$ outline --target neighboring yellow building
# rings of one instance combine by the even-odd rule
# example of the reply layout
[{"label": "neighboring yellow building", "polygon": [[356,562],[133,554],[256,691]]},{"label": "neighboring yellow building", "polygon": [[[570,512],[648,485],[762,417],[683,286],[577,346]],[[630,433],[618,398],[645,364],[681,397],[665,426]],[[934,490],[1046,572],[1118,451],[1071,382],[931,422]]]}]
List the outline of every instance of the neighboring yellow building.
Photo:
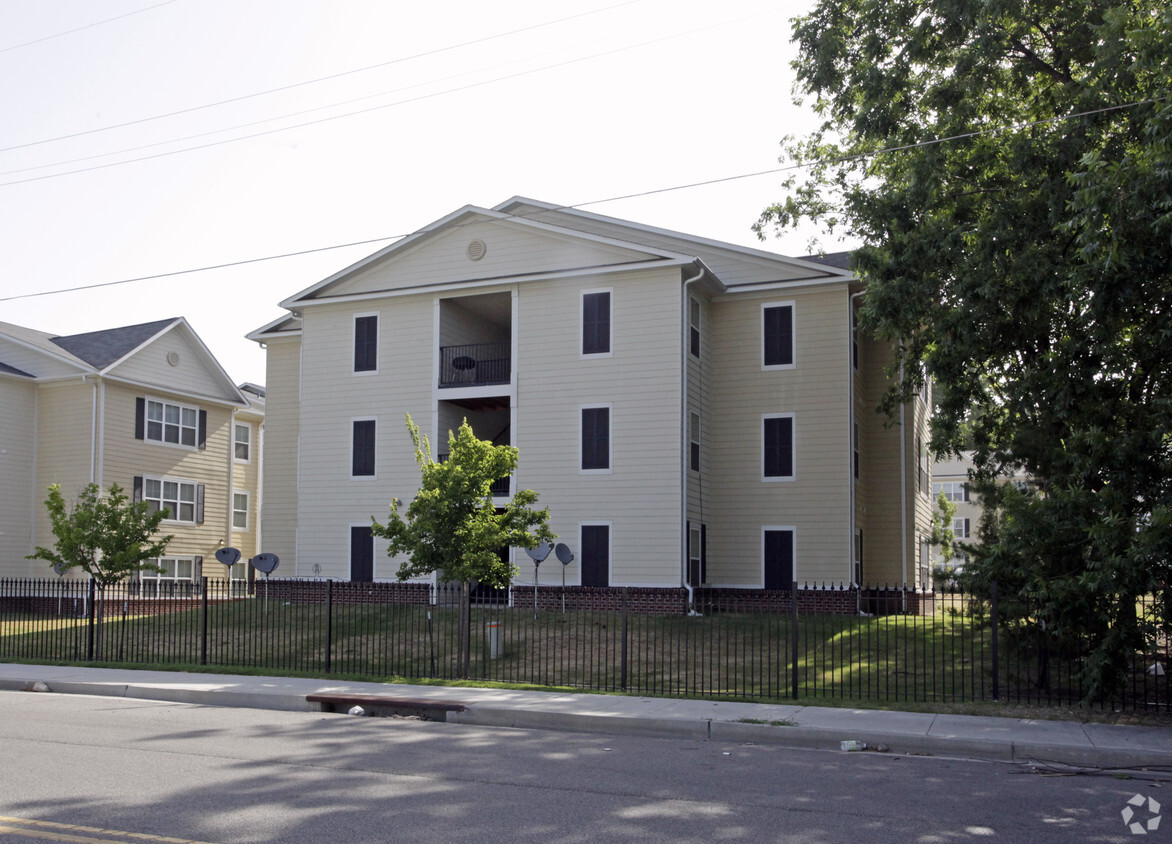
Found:
[{"label": "neighboring yellow building", "polygon": [[[930,530],[926,400],[914,400],[894,427],[873,411],[885,386],[891,348],[854,332],[854,314],[865,291],[841,260],[797,259],[516,197],[492,209],[465,207],[281,302],[290,313],[248,335],[268,349],[269,439],[283,459],[267,461],[262,519],[267,544],[283,561],[282,575],[367,581],[393,579],[398,565],[370,535],[370,516],[384,519],[391,499],[411,500],[420,479],[403,419],[409,413],[441,453],[449,430],[466,417],[480,437],[518,447],[521,459],[509,491],[531,487],[551,512],[551,527],[576,555],[564,571],[569,585],[601,588],[778,590],[798,582],[848,591],[852,583],[930,586],[928,564],[919,551]],[[534,565],[514,549],[518,588],[532,584]],[[560,580],[561,566],[547,562],[540,577]]]},{"label": "neighboring yellow building", "polygon": [[[160,563],[165,573],[142,573],[143,592],[170,584],[191,583],[203,576],[224,579],[229,571],[213,557],[220,547],[237,547],[246,561],[258,553],[264,410],[264,388],[247,384],[238,389],[183,317],[62,337],[0,322],[0,505],[0,577],[53,577],[45,561],[25,559],[35,546],[54,547],[45,501],[48,486],[59,483],[67,501],[72,501],[89,482],[105,491],[115,482],[134,498],[171,512],[160,531],[175,535]],[[232,568],[232,578],[247,577],[247,565],[243,561]]]}]

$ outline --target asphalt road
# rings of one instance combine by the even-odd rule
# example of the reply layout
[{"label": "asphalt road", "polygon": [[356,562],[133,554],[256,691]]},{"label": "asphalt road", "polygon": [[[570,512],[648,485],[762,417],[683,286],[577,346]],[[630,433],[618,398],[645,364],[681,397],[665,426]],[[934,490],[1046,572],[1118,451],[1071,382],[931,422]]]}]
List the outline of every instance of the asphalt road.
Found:
[{"label": "asphalt road", "polygon": [[1125,779],[1115,772],[1061,777],[1020,765],[879,754],[792,750],[771,746],[473,727],[402,720],[203,706],[112,698],[0,692],[0,841],[140,842],[164,839],[205,842],[334,842],[429,841],[591,842],[623,840],[721,842],[964,842],[1172,841],[1172,821],[1140,838],[1129,832],[1121,813],[1138,793],[1144,805],[1133,808],[1136,823],[1157,818],[1146,798],[1172,793],[1161,778]]}]

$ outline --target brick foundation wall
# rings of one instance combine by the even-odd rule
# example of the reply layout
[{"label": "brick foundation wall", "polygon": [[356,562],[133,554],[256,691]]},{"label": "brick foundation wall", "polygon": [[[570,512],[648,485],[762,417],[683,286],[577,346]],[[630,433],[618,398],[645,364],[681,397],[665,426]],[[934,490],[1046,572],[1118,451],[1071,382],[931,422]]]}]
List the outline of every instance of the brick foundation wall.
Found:
[{"label": "brick foundation wall", "polygon": [[262,599],[267,593],[270,600],[295,603],[326,603],[328,593],[332,603],[363,604],[401,604],[426,605],[431,603],[431,586],[424,583],[376,582],[362,583],[291,579],[271,579],[267,583],[263,577],[256,581],[255,596]]},{"label": "brick foundation wall", "polygon": [[[680,588],[626,587],[626,605],[628,612],[647,614],[682,614],[687,612],[687,591]],[[566,610],[592,610],[608,612],[620,612],[623,606],[623,587],[594,587],[568,586],[564,588]],[[538,611],[560,611],[562,607],[562,586],[539,586],[537,601]],[[519,609],[533,609],[533,586],[513,586],[513,607]]]}]

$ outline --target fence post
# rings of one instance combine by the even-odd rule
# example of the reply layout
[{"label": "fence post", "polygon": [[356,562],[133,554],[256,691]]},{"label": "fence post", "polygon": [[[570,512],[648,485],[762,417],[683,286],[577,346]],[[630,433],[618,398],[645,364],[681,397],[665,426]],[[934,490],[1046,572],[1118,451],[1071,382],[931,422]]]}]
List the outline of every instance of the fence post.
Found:
[{"label": "fence post", "polygon": [[621,690],[626,691],[628,683],[628,619],[627,596],[627,587],[623,586],[621,594],[622,628],[621,649]]},{"label": "fence post", "polygon": [[797,701],[799,690],[799,675],[798,658],[799,638],[798,585],[795,575],[791,582],[791,697]]},{"label": "fence post", "polygon": [[208,626],[208,580],[207,576],[202,576],[202,586],[201,607],[202,611],[201,626],[201,640],[200,665],[207,665]]},{"label": "fence post", "polygon": [[94,658],[95,630],[95,581],[92,577],[89,582],[88,591],[87,645],[87,661],[92,662]]},{"label": "fence post", "polygon": [[332,634],[332,579],[326,580],[326,599],[327,607],[326,630],[325,659],[324,672],[328,674],[331,670]]},{"label": "fence post", "polygon": [[994,581],[990,583],[991,589],[992,658],[992,695],[994,701],[999,701],[999,612],[997,583]]}]

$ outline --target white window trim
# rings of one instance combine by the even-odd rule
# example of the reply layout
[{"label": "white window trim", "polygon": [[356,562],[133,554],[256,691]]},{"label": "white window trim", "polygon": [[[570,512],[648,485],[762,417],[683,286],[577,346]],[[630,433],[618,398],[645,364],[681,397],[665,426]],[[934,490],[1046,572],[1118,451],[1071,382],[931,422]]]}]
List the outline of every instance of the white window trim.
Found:
[{"label": "white window trim", "polygon": [[[579,291],[579,321],[580,325],[578,350],[580,359],[599,359],[613,357],[615,329],[614,288],[608,287],[600,288],[583,289]],[[586,294],[606,293],[610,293],[609,308],[609,335],[608,340],[609,352],[583,353],[585,342],[585,318],[584,305]]]},{"label": "white window trim", "polygon": [[[377,480],[379,463],[378,456],[377,440],[379,425],[377,416],[362,416],[351,418],[349,424],[349,438],[350,446],[346,456],[348,464],[348,476],[354,481],[365,482]],[[374,473],[367,475],[355,475],[353,471],[354,444],[354,422],[370,421],[375,423],[375,437],[376,443],[375,450]]]},{"label": "white window trim", "polygon": [[[378,375],[382,346],[382,327],[381,312],[377,311],[353,313],[351,323],[351,341],[349,349],[351,375],[357,377],[364,377]],[[354,349],[356,340],[357,320],[364,317],[374,317],[376,321],[377,339],[376,343],[375,366],[373,370],[354,370]]]},{"label": "white window trim", "polygon": [[[762,303],[760,313],[760,348],[759,348],[762,371],[778,371],[795,369],[797,364],[797,323],[796,304],[795,300]],[[791,364],[781,364],[765,365],[764,360],[765,328],[765,313],[768,308],[789,307],[791,314]]]},{"label": "white window trim", "polygon": [[[160,499],[149,499],[147,493],[147,484],[151,481],[157,481],[161,485],[169,482],[191,486],[193,490],[192,506],[193,515],[191,520],[187,520],[175,518],[165,518],[161,524],[198,525],[198,489],[200,484],[193,479],[156,475],[149,475],[143,474],[142,500],[146,502],[150,500],[158,500],[162,510],[162,488],[160,488]],[[176,555],[163,555],[170,558]]]},{"label": "white window trim", "polygon": [[[591,520],[579,522],[578,528],[578,544],[579,554],[584,546],[583,539],[583,527],[607,527],[608,531],[606,582],[610,588],[619,585],[614,583],[613,574],[613,554],[614,532],[612,521],[607,520]],[[578,570],[578,585],[582,586],[582,561],[579,561]]]},{"label": "white window trim", "polygon": [[[604,475],[613,473],[614,414],[612,403],[592,403],[579,406],[577,414],[577,422],[578,434],[577,438],[578,452],[578,458],[577,462],[579,473],[585,475]],[[584,432],[582,428],[582,411],[589,409],[600,409],[605,407],[608,411],[608,440],[607,467],[600,469],[582,469],[583,457],[583,440]],[[600,522],[592,524],[603,524]]]},{"label": "white window trim", "polygon": [[768,531],[792,531],[793,574],[791,583],[798,580],[798,572],[797,568],[798,556],[797,548],[798,544],[797,527],[792,525],[786,526],[766,525],[761,527],[760,536],[760,578],[756,588],[765,589],[765,555],[766,547],[765,536]]},{"label": "white window trim", "polygon": [[[251,494],[246,490],[233,490],[232,509],[232,530],[235,532],[245,532],[249,530],[249,526],[251,522]],[[236,506],[236,495],[241,495],[245,496],[245,507],[243,511],[245,518],[245,524],[241,526],[236,525],[236,514],[241,512]]]},{"label": "white window trim", "polygon": [[[200,410],[199,406],[186,404],[155,397],[145,396],[143,411],[143,442],[148,442],[155,445],[182,449],[186,451],[199,451],[199,420]],[[174,443],[161,439],[152,438],[149,434],[151,421],[149,416],[151,403],[159,404],[164,406],[164,422],[160,423],[165,427],[166,406],[179,407],[181,421],[183,410],[193,411],[196,415],[194,444],[188,445],[181,442]],[[182,430],[184,426],[180,423],[180,439],[182,439]]]},{"label": "white window trim", "polygon": [[[795,481],[797,477],[797,468],[798,456],[796,416],[794,412],[762,414],[761,421],[758,431],[760,450],[759,464],[762,480],[767,483],[780,482],[787,483]],[[789,418],[794,421],[791,430],[792,468],[792,474],[788,476],[770,476],[765,474],[765,420],[777,418]]]},{"label": "white window trim", "polygon": [[160,572],[145,570],[138,571],[139,581],[160,582],[194,582],[195,574],[195,555],[188,555],[165,554],[157,558],[153,558],[149,561],[159,566],[161,560],[172,560],[191,563],[191,577],[165,576]]},{"label": "white window trim", "polygon": [[[253,448],[252,443],[255,438],[252,423],[238,420],[233,420],[232,437],[232,449],[233,459],[235,463],[244,464],[251,464],[251,456],[253,452]],[[236,456],[236,446],[241,442],[237,437],[237,426],[245,427],[248,431],[248,438],[247,442],[248,450],[248,457],[243,459]]]}]

